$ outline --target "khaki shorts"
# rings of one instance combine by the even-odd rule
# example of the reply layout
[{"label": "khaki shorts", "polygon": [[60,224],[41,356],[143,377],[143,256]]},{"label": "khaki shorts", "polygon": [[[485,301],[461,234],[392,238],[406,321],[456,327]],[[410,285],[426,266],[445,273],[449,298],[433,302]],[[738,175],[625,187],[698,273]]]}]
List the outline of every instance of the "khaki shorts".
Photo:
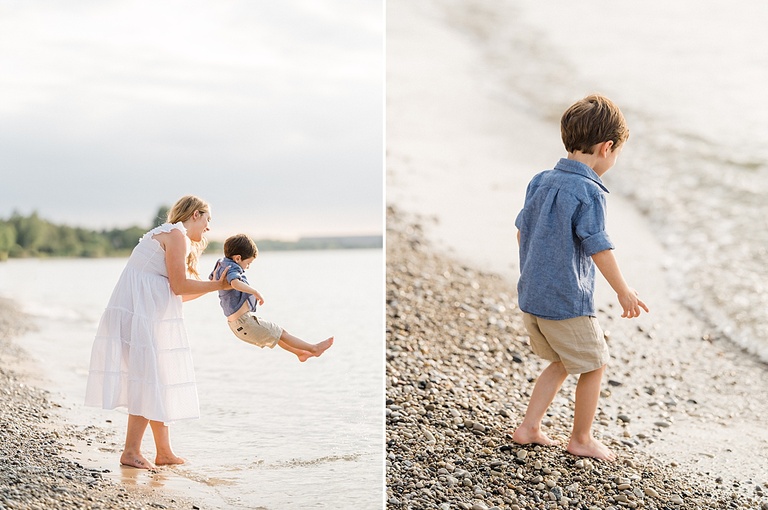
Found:
[{"label": "khaki shorts", "polygon": [[247,312],[234,321],[228,323],[231,330],[238,338],[248,343],[261,347],[266,347],[273,348],[278,342],[282,334],[283,330],[280,326],[257,317],[254,312]]},{"label": "khaki shorts", "polygon": [[545,360],[562,362],[566,371],[570,374],[579,374],[593,371],[608,363],[610,357],[608,347],[602,330],[596,318],[587,316],[578,317],[564,320],[546,320],[524,312],[524,323],[529,333],[531,346],[534,353]]}]

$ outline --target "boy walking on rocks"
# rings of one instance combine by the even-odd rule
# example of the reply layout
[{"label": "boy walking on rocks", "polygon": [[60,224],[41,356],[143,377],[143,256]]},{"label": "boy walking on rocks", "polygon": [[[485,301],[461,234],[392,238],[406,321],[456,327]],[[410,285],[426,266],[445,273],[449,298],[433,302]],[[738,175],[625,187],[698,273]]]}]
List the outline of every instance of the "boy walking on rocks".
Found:
[{"label": "boy walking on rocks", "polygon": [[556,443],[541,431],[541,421],[568,374],[579,374],[575,400],[574,423],[567,451],[575,455],[614,461],[615,455],[608,447],[593,437],[591,429],[599,398],[602,376],[610,355],[603,333],[594,314],[595,265],[616,293],[625,318],[639,317],[642,309],[648,312],[648,308],[624,279],[612,251],[614,247],[605,229],[605,188],[600,177],[613,167],[629,134],[623,114],[610,99],[592,94],[569,107],[561,118],[561,135],[568,155],[557,163],[554,169],[539,173],[529,182],[523,208],[516,220],[521,273],[518,285],[519,302],[534,353],[551,362],[537,380],[523,421],[512,435],[516,443],[551,445]]}]

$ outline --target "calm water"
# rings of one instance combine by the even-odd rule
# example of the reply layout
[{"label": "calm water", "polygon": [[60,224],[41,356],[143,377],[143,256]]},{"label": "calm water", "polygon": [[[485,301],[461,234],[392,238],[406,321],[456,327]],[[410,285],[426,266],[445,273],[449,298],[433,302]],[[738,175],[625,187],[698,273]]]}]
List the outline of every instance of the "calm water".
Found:
[{"label": "calm water", "polygon": [[764,91],[768,76],[768,34],[763,27],[768,15],[768,4],[759,0],[747,0],[736,5],[712,0],[672,2],[661,0],[616,3],[597,0],[578,2],[474,1],[438,0],[437,4],[456,29],[472,39],[493,63],[494,74],[483,77],[500,99],[535,116],[556,122],[564,109],[575,100],[591,92],[601,92],[616,100],[626,115],[632,136],[615,169],[604,178],[612,191],[627,195],[646,216],[671,255],[666,265],[680,300],[730,338],[768,362],[768,125],[768,95]]},{"label": "calm water", "polygon": [[[383,253],[377,250],[262,253],[248,271],[249,279],[267,301],[260,313],[295,335],[313,342],[335,335],[335,345],[321,357],[302,364],[283,349],[263,350],[236,340],[227,327],[214,293],[184,304],[185,319],[195,360],[202,419],[171,425],[174,448],[190,462],[169,476],[149,480],[148,485],[180,488],[209,508],[381,508],[383,499]],[[125,413],[81,407],[93,337],[99,319],[125,262],[122,258],[90,260],[13,260],[0,265],[0,295],[12,298],[36,315],[42,329],[19,340],[41,364],[55,397],[72,410],[70,419],[81,426],[96,425],[113,430],[120,445],[124,435]],[[104,453],[114,473],[119,475],[118,453]],[[217,257],[205,256],[200,267],[211,268]],[[147,433],[145,449],[155,451]]]}]

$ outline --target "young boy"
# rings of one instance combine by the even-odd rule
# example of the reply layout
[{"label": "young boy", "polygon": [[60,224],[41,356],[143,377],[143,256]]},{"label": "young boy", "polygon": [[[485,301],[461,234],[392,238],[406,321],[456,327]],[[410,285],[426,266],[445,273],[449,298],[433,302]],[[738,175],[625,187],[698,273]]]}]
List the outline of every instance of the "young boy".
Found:
[{"label": "young boy", "polygon": [[616,457],[608,447],[592,437],[591,428],[597,406],[603,372],[609,357],[608,347],[596,318],[593,298],[596,266],[617,294],[625,318],[638,317],[647,307],[624,279],[612,251],[614,247],[605,230],[605,188],[600,177],[613,167],[629,134],[624,117],[618,107],[609,99],[599,95],[591,95],[573,104],[561,117],[561,135],[569,157],[560,160],[554,169],[539,173],[529,182],[523,208],[516,219],[521,274],[518,285],[519,302],[534,353],[551,362],[537,380],[523,421],[511,436],[516,443],[552,445],[557,443],[541,431],[541,421],[568,374],[580,374],[576,390],[573,427],[567,451],[575,455],[613,461]]},{"label": "young boy", "polygon": [[311,357],[319,356],[333,344],[335,338],[331,337],[317,344],[310,344],[290,334],[277,325],[256,316],[256,307],[264,303],[264,299],[257,290],[250,286],[245,275],[245,271],[255,259],[258,254],[257,245],[245,234],[238,234],[227,239],[224,244],[225,258],[219,259],[209,279],[219,279],[222,271],[226,271],[226,279],[233,288],[219,291],[220,304],[227,318],[229,327],[239,339],[257,346],[272,348],[276,345],[295,354],[302,363]]}]

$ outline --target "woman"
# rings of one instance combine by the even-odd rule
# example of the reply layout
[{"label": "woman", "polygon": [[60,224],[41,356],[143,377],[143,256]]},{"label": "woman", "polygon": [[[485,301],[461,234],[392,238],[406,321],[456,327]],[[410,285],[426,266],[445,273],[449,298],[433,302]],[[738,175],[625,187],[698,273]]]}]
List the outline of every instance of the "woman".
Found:
[{"label": "woman", "polygon": [[[171,447],[168,424],[175,421],[200,417],[191,353],[183,323],[182,301],[193,299],[212,291],[230,288],[225,278],[214,281],[201,281],[197,269],[198,258],[208,243],[202,235],[208,231],[211,218],[209,205],[198,197],[185,195],[168,212],[168,222],[151,230],[140,239],[117,283],[99,325],[92,349],[90,369],[86,392],[86,405],[112,409],[125,406],[129,414],[125,444],[120,461],[124,465],[150,470],[157,465],[180,464],[185,460],[175,455]],[[157,451],[154,464],[143,457],[140,448],[147,425],[151,426]]]}]

